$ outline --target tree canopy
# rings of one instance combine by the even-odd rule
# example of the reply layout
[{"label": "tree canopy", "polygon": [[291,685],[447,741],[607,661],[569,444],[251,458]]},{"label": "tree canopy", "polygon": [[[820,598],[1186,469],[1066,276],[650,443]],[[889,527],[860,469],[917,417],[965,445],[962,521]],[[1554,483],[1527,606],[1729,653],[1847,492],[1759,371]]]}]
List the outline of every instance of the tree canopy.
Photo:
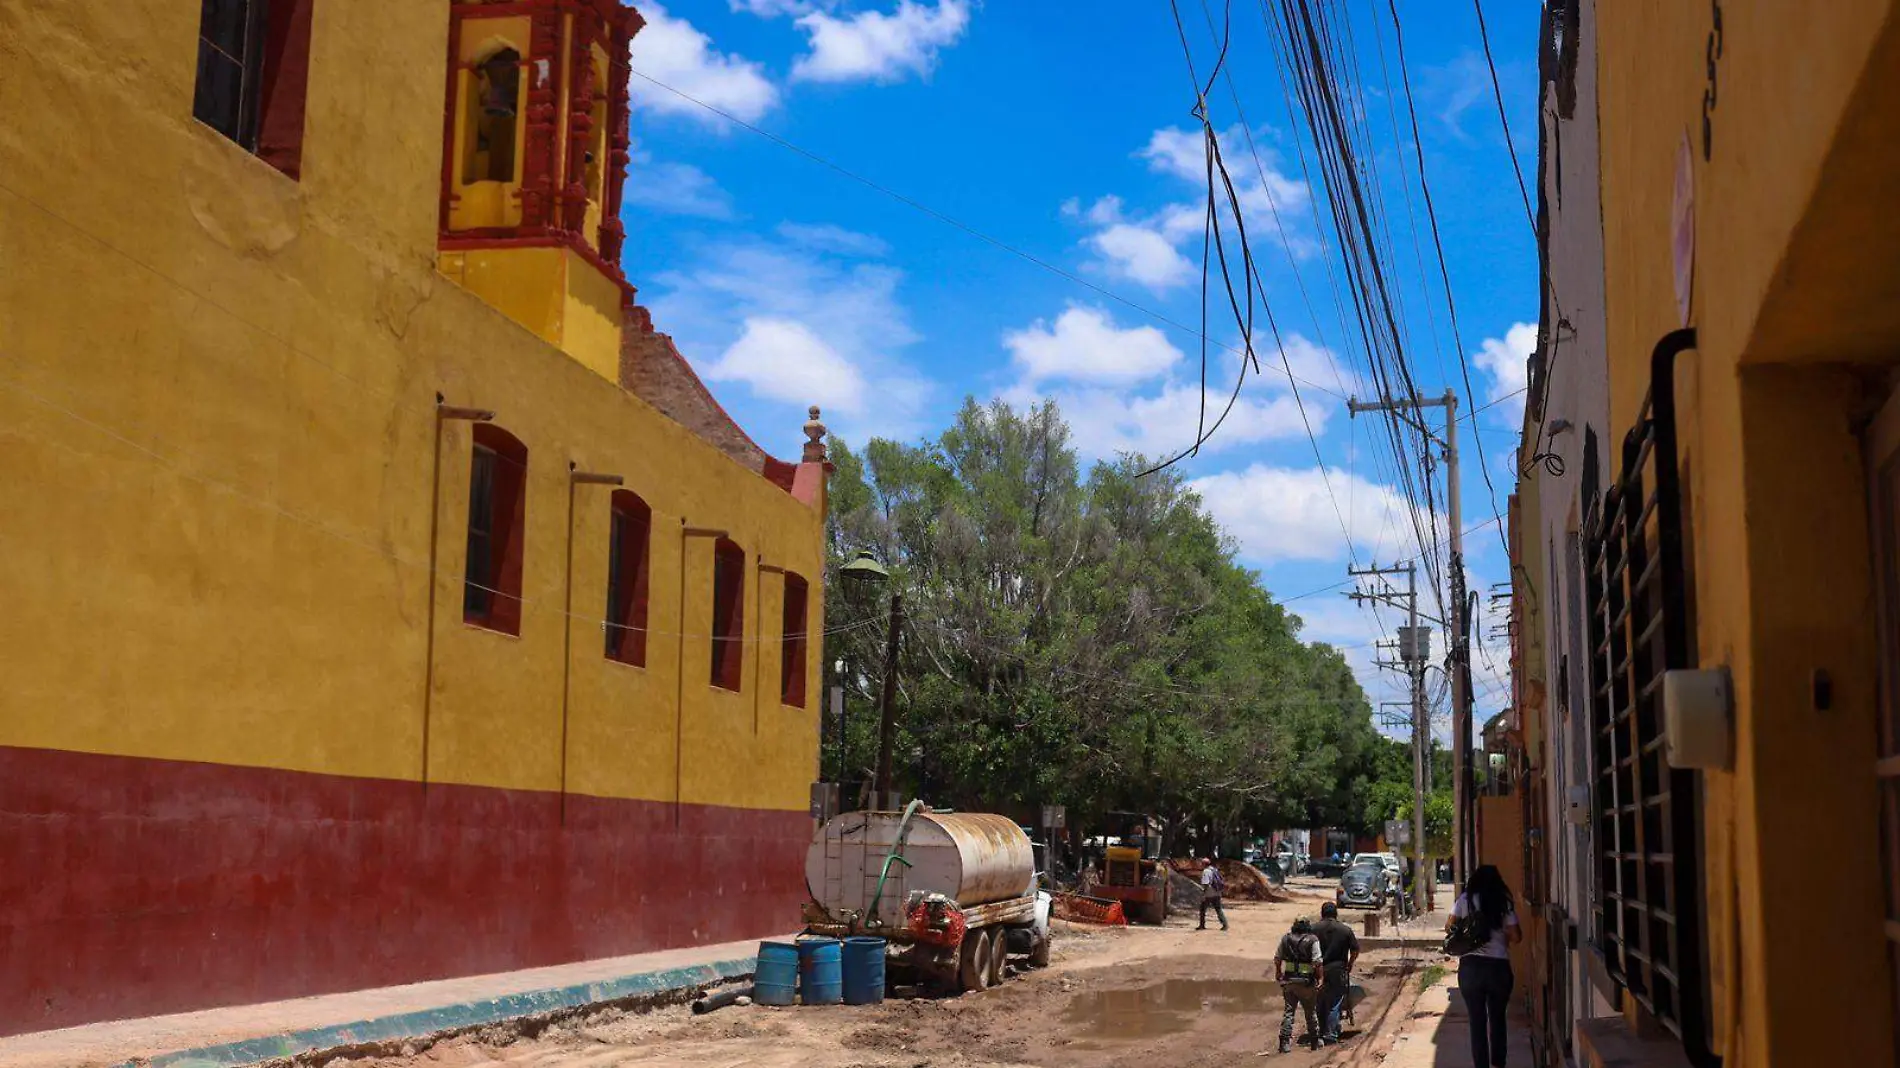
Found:
[{"label": "tree canopy", "polygon": [[[865,549],[886,566],[905,603],[894,766],[905,792],[944,805],[1030,814],[1041,804],[1067,805],[1073,821],[1111,810],[1143,812],[1218,834],[1279,827],[1368,827],[1367,793],[1385,740],[1374,732],[1368,701],[1338,649],[1300,640],[1301,620],[1263,590],[1185,480],[1171,470],[1141,477],[1145,461],[1130,455],[1082,470],[1060,413],[1049,403],[1027,410],[969,401],[937,439],[909,445],[875,438],[859,453],[834,440],[829,526],[827,656],[843,661],[848,710],[842,778],[867,781],[875,764],[877,700],[883,669],[886,595],[839,583],[838,568]],[[837,749],[830,748],[826,768],[839,775]]]}]

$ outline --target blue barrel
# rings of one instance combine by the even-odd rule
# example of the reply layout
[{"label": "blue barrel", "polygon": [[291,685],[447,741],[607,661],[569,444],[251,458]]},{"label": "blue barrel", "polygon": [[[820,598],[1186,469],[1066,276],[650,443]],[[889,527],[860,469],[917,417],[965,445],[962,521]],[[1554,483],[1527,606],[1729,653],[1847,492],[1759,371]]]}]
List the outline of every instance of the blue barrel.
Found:
[{"label": "blue barrel", "polygon": [[845,1004],[860,1005],[881,1003],[885,995],[886,939],[874,937],[854,936],[845,941],[842,954],[843,1000]]},{"label": "blue barrel", "polygon": [[760,1005],[787,1006],[794,1004],[799,967],[799,949],[790,942],[762,941],[760,947],[754,979],[753,1000]]},{"label": "blue barrel", "polygon": [[804,1005],[838,1004],[842,999],[841,945],[836,938],[821,937],[801,939],[797,944],[800,995]]}]

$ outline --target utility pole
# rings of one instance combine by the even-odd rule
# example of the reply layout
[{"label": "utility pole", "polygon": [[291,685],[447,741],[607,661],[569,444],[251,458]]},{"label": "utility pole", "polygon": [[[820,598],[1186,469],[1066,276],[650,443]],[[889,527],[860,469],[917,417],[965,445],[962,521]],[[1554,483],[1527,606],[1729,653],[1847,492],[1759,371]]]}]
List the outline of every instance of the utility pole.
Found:
[{"label": "utility pole", "polygon": [[[1454,785],[1454,881],[1461,886],[1473,864],[1472,806],[1473,794],[1470,760],[1471,718],[1468,617],[1463,559],[1462,517],[1456,430],[1458,401],[1455,391],[1448,388],[1441,396],[1359,402],[1355,397],[1348,400],[1349,415],[1389,411],[1441,446],[1447,474],[1447,512],[1449,544],[1449,615]],[[1425,425],[1421,412],[1428,408],[1445,408],[1446,422],[1442,438]]]},{"label": "utility pole", "polygon": [[1429,628],[1419,627],[1415,561],[1389,567],[1348,568],[1350,576],[1381,576],[1404,573],[1408,583],[1402,595],[1389,587],[1352,591],[1346,595],[1356,602],[1373,601],[1404,608],[1407,613],[1407,625],[1401,629],[1396,646],[1398,661],[1374,661],[1378,666],[1402,669],[1409,681],[1414,783],[1412,846],[1414,868],[1413,905],[1418,913],[1430,909],[1428,893],[1436,879],[1429,874],[1426,841],[1426,804],[1430,789],[1430,738],[1428,713],[1424,696],[1424,676],[1429,657]]}]

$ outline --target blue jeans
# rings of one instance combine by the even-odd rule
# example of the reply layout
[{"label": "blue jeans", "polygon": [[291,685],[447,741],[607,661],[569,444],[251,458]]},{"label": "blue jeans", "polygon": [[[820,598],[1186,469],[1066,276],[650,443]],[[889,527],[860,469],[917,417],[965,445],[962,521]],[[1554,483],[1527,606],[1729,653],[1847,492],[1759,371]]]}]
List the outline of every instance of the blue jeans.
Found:
[{"label": "blue jeans", "polygon": [[1320,1010],[1322,1017],[1322,1037],[1336,1041],[1341,1034],[1344,1005],[1350,989],[1350,977],[1347,971],[1329,966],[1325,970],[1325,984],[1320,994]]}]

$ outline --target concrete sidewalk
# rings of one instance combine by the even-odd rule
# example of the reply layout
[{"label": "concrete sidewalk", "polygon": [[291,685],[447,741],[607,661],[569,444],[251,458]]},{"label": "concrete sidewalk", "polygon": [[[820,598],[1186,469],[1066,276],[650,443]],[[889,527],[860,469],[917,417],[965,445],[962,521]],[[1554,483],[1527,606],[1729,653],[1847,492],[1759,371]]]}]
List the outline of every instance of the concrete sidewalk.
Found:
[{"label": "concrete sidewalk", "polygon": [[163,1016],[101,1023],[0,1039],[0,1068],[100,1068],[134,1064],[156,1068],[225,1068],[308,1051],[415,1037],[608,1001],[672,993],[752,975],[758,942],[747,941],[597,960],[505,973],[468,977]]},{"label": "concrete sidewalk", "polygon": [[[1469,1031],[1469,1017],[1456,988],[1456,973],[1452,971],[1421,995],[1406,1026],[1383,1063],[1382,1068],[1473,1068]],[[1514,995],[1507,1030],[1507,1064],[1513,1066],[1532,1066],[1529,1020],[1524,1015],[1518,996]]]}]

